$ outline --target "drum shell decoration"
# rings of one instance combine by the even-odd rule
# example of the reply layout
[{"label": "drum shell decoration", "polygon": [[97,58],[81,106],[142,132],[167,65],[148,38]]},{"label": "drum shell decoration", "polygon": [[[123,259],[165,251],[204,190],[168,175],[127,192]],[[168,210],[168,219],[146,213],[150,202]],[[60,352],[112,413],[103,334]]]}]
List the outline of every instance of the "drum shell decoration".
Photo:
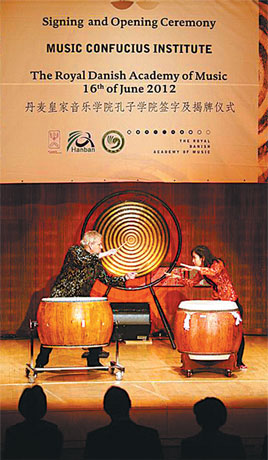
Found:
[{"label": "drum shell decoration", "polygon": [[109,303],[106,298],[85,298],[67,298],[45,298],[41,300],[37,313],[38,333],[40,341],[43,346],[56,347],[79,347],[104,346],[109,344],[113,329],[113,314]]},{"label": "drum shell decoration", "polygon": [[[242,337],[242,323],[237,305],[233,302],[216,301],[183,301],[180,305],[175,317],[174,330],[175,341],[178,351],[182,353],[188,353],[204,355],[220,355],[230,353],[235,353],[238,351]],[[224,308],[226,303],[230,304],[227,310]]]}]

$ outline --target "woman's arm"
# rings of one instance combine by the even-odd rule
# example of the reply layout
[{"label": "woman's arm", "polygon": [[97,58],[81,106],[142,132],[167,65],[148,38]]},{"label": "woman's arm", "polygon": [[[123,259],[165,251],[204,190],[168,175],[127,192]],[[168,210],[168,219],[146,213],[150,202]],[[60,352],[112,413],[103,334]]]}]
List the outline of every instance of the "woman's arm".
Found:
[{"label": "woman's arm", "polygon": [[212,263],[211,267],[201,267],[200,270],[201,275],[204,275],[214,277],[218,275],[224,268],[224,265],[222,261],[221,260],[217,261],[216,260]]},{"label": "woman's arm", "polygon": [[181,283],[182,281],[183,286],[189,287],[193,287],[199,283],[202,279],[203,278],[199,271],[197,272],[195,276],[191,279],[187,278],[181,278]]},{"label": "woman's arm", "polygon": [[[167,276],[170,276],[174,278],[178,278],[183,286],[192,287],[193,287],[199,283],[202,279],[203,278],[199,271],[197,272],[195,276],[191,279],[186,278],[182,278],[181,274],[178,275],[170,273],[166,273]],[[183,269],[183,271],[188,271],[187,269]]]}]

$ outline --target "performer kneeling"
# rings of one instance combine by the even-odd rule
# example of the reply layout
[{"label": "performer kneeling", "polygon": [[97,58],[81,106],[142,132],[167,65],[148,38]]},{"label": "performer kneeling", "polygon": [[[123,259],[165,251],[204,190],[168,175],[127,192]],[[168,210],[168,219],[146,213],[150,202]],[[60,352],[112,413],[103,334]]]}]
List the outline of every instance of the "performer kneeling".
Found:
[{"label": "performer kneeling", "polygon": [[[97,279],[109,286],[125,286],[125,282],[129,279],[135,279],[136,273],[132,272],[125,274],[127,275],[117,277],[109,276],[102,265],[101,258],[115,254],[118,249],[111,249],[102,253],[102,235],[95,231],[87,231],[84,235],[79,245],[75,245],[69,248],[65,257],[61,271],[52,287],[50,297],[87,297],[89,296],[95,281]],[[101,347],[96,347],[83,354],[82,357],[87,357],[87,366],[100,366],[99,357],[108,357],[110,353],[103,352]],[[48,362],[52,348],[48,348],[41,345],[40,352],[37,357],[35,367],[44,367]]]},{"label": "performer kneeling", "polygon": [[[204,278],[211,286],[213,290],[212,298],[215,300],[234,301],[237,305],[242,319],[243,316],[243,309],[239,301],[224,263],[222,259],[218,258],[213,255],[208,247],[201,245],[199,245],[191,250],[192,261],[195,266],[185,266],[181,269],[182,271],[197,270],[197,274],[191,279],[181,278],[182,276],[169,273],[165,275],[179,278],[183,285],[192,287],[199,283]],[[243,370],[248,368],[243,362],[242,358],[244,350],[244,336],[242,335],[241,343],[237,355],[237,367]]]}]

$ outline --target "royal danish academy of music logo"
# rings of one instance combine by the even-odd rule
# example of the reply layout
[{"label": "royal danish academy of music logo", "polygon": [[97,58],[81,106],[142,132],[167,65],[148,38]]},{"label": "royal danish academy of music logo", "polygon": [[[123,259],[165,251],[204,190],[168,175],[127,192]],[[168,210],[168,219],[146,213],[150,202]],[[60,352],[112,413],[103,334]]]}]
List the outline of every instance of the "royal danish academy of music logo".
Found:
[{"label": "royal danish academy of music logo", "polygon": [[67,149],[67,152],[74,153],[91,153],[95,152],[95,145],[92,139],[91,134],[90,132],[77,131],[73,131],[69,133]]},{"label": "royal danish academy of music logo", "polygon": [[114,130],[110,130],[103,135],[102,140],[102,145],[105,150],[110,153],[117,153],[121,151],[123,149],[125,142],[124,136],[118,131]]}]

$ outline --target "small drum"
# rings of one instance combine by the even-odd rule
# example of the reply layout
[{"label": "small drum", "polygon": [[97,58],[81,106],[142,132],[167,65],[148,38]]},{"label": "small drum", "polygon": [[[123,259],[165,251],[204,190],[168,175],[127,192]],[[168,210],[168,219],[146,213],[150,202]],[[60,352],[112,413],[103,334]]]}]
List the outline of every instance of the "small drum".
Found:
[{"label": "small drum", "polygon": [[182,301],[176,314],[174,329],[175,341],[179,352],[187,354],[190,359],[201,360],[225,360],[229,358],[230,354],[238,352],[242,337],[242,321],[236,302],[226,301],[198,300]]},{"label": "small drum", "polygon": [[113,329],[113,313],[107,298],[101,297],[57,297],[53,298],[43,298],[40,303],[37,314],[38,332],[41,344],[46,347],[84,347],[105,346],[109,344]]}]

